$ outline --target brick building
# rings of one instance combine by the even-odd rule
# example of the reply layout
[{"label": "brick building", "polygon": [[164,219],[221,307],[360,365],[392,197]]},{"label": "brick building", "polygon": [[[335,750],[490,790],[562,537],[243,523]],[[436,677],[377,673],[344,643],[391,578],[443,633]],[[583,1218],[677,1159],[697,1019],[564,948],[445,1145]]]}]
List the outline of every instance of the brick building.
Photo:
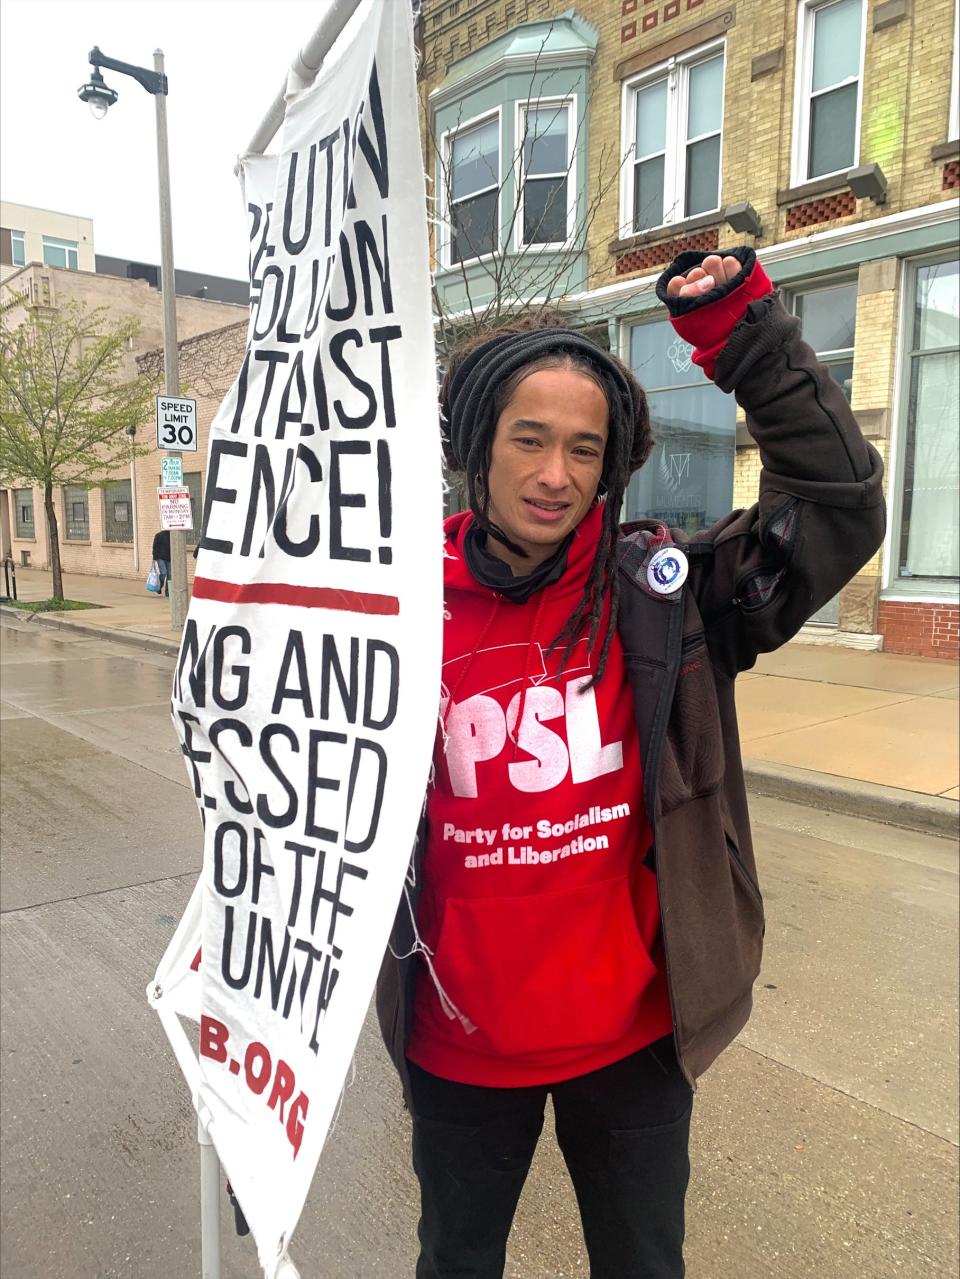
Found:
[{"label": "brick building", "polygon": [[956,389],[960,378],[960,267],[957,260],[959,169],[957,0],[577,0],[424,0],[418,34],[427,169],[434,182],[436,285],[444,313],[455,320],[488,305],[549,294],[575,323],[588,324],[628,361],[649,391],[659,447],[630,487],[626,514],[652,514],[691,529],[755,498],[760,459],[733,402],[709,387],[661,316],[652,285],[678,251],[752,244],[815,348],[842,385],[865,433],[885,457],[890,520],[883,549],[804,632],[811,640],[943,657],[957,655],[960,455]]},{"label": "brick building", "polygon": [[[134,460],[111,483],[92,489],[65,485],[56,496],[61,559],[64,572],[134,578],[147,575],[153,536],[159,527],[157,488],[161,478],[154,423],[144,422],[136,435],[152,452]],[[0,289],[0,307],[6,308],[5,323],[15,326],[25,319],[31,308],[54,309],[72,300],[91,308],[104,308],[110,317],[133,316],[140,322],[140,332],[125,359],[121,374],[132,379],[138,375],[138,357],[162,345],[162,299],[155,279],[94,272],[93,227],[89,222],[87,257],[75,253],[66,267],[48,264],[48,238],[39,231],[24,236],[23,264],[9,261],[10,230],[0,244],[0,263],[5,274]],[[12,557],[17,565],[48,568],[50,559],[42,489],[17,486],[0,489],[0,555]],[[246,298],[246,284],[213,279],[206,296],[200,296],[203,276],[189,275],[190,295],[177,295],[177,328],[181,340],[212,332],[211,350],[217,347],[217,334],[227,326],[238,326],[245,333],[247,314],[246,302],[219,301],[211,297],[229,283]],[[184,453],[185,479],[191,489],[195,518],[199,520],[206,441],[196,453]],[[4,205],[2,216],[16,227],[30,224],[21,206]],[[188,393],[201,397],[202,387],[195,388],[187,370],[181,369],[181,380]],[[241,363],[243,340],[220,395],[224,393]],[[200,378],[204,387],[215,372],[217,386],[222,381],[213,356],[209,373]],[[63,239],[70,227],[61,213],[55,226]],[[88,220],[76,220],[82,233]],[[195,360],[191,372],[200,375]],[[39,260],[30,258],[34,247]]]}]

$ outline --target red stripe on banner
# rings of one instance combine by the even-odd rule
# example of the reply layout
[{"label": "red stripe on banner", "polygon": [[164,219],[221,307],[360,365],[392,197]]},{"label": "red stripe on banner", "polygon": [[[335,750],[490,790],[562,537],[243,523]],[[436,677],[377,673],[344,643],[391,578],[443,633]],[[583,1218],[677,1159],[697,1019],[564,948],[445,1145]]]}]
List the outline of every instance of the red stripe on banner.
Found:
[{"label": "red stripe on banner", "polygon": [[238,584],[196,576],[193,586],[193,595],[198,598],[230,603],[275,604],[382,615],[398,615],[400,610],[399,599],[393,596],[323,587],[307,587],[278,583],[258,583]]}]

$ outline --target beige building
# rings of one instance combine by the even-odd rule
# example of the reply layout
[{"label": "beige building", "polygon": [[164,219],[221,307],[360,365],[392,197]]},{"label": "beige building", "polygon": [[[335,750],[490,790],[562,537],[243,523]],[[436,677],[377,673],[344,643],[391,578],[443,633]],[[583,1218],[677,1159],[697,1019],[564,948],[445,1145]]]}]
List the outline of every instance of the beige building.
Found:
[{"label": "beige building", "polygon": [[752,244],[818,353],[844,388],[864,432],[884,455],[890,519],[884,549],[805,631],[807,639],[945,657],[958,655],[960,552],[957,491],[960,475],[956,386],[960,377],[960,267],[957,256],[960,173],[957,0],[678,0],[424,0],[418,33],[426,163],[434,184],[438,228],[434,237],[437,292],[446,316],[454,320],[492,305],[547,296],[619,351],[647,387],[659,444],[652,459],[631,484],[626,515],[649,514],[692,529],[756,498],[759,457],[733,401],[707,385],[667,323],[653,291],[658,274],[679,252]]},{"label": "beige building", "polygon": [[31,263],[40,263],[48,266],[91,272],[95,271],[94,228],[92,219],[70,214],[0,201],[0,282],[4,281],[22,267]]},{"label": "beige building", "polygon": [[[155,422],[147,421],[138,428],[137,441],[149,447],[151,453],[136,459],[108,485],[92,489],[66,485],[56,495],[61,557],[64,572],[122,577],[145,577],[151,562],[152,538],[159,528],[157,488],[161,480]],[[140,333],[126,357],[124,375],[137,377],[139,357],[162,345],[161,293],[144,280],[97,274],[87,270],[34,264],[20,267],[0,283],[0,306],[10,306],[6,320],[14,324],[26,317],[28,307],[55,308],[74,300],[90,308],[103,307],[111,317],[134,316],[140,323]],[[0,551],[20,565],[47,568],[50,560],[42,490],[26,486],[0,490]],[[177,325],[180,341],[238,326],[245,333],[247,306],[188,296],[177,296]],[[184,453],[185,479],[192,491],[195,522],[199,527],[202,475],[207,447],[202,439],[198,453]],[[212,366],[204,372],[195,361],[181,366],[181,381],[187,394],[202,396],[212,377],[218,386],[222,371]],[[242,350],[230,368],[224,390],[235,375],[242,355]]]}]

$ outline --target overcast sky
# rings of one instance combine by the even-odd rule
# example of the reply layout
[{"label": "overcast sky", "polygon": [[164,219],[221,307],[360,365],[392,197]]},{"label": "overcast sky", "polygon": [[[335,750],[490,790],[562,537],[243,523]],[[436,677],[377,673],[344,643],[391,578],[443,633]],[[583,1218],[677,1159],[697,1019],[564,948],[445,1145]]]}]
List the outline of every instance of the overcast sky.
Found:
[{"label": "overcast sky", "polygon": [[104,120],[97,122],[75,93],[89,77],[88,51],[96,44],[106,56],[152,68],[154,48],[163,49],[169,83],[168,110],[175,262],[181,268],[238,278],[246,276],[246,231],[234,165],[283,81],[287,67],[318,24],[325,5],[304,0],[4,0],[0,7],[0,187],[4,200],[93,217],[96,252],[156,263],[160,261],[154,99],[129,77],[105,71],[104,81],[120,95]]}]

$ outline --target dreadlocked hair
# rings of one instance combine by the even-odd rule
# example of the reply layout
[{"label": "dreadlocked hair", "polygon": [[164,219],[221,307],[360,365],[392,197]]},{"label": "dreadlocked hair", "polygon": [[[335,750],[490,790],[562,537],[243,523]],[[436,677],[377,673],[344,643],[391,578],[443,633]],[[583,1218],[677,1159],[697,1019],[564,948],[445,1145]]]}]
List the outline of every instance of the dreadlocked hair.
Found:
[{"label": "dreadlocked hair", "polygon": [[[619,599],[616,551],[620,513],[630,476],[647,460],[654,443],[645,393],[627,366],[612,354],[587,341],[586,336],[566,329],[554,314],[500,328],[461,345],[451,353],[439,391],[444,455],[450,472],[459,477],[472,514],[483,531],[521,557],[527,554],[489,519],[489,471],[496,424],[523,378],[544,368],[570,369],[588,376],[602,389],[608,405],[608,437],[604,452],[598,500],[603,505],[601,531],[581,602],[550,645],[549,653],[562,646],[561,671],[585,632],[591,654],[598,639],[606,597],[610,598],[610,610],[593,676],[585,687],[593,687],[603,676],[617,620]],[[471,402],[467,421],[457,400],[464,395],[464,377],[457,378],[471,357],[482,358],[483,347],[495,344],[508,352],[514,347],[501,339],[538,334],[531,357],[502,378],[495,378],[488,392]]]}]

